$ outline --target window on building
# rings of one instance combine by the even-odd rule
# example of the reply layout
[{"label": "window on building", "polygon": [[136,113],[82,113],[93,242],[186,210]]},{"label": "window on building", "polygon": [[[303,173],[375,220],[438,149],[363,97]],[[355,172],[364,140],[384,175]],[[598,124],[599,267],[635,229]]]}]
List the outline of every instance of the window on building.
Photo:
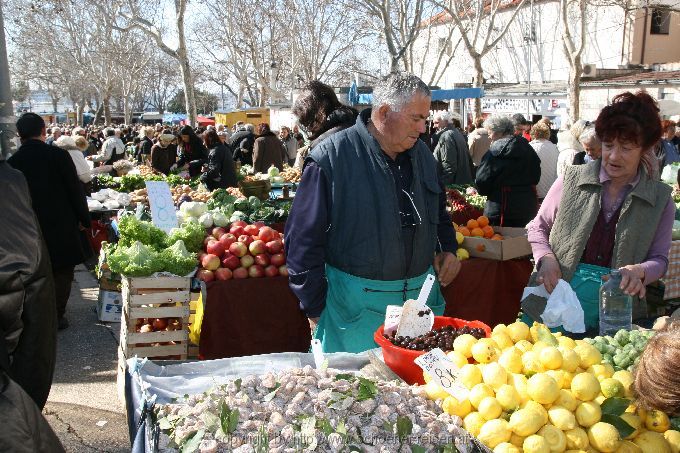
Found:
[{"label": "window on building", "polygon": [[652,9],[650,34],[661,34],[665,35],[669,34],[671,14],[670,10],[660,9]]},{"label": "window on building", "polygon": [[451,41],[446,39],[447,38],[439,38],[438,47],[439,51],[443,51],[445,54],[450,56],[452,52],[452,45]]}]

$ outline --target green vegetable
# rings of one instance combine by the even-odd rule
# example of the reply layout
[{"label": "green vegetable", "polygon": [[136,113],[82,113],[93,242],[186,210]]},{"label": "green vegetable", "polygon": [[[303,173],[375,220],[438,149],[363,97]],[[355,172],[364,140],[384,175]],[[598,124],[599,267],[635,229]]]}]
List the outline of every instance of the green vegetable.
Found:
[{"label": "green vegetable", "polygon": [[212,210],[220,207],[224,207],[228,205],[232,204],[236,201],[236,197],[232,195],[225,189],[218,189],[213,192],[211,199],[207,203],[210,210]]},{"label": "green vegetable", "polygon": [[137,241],[131,247],[126,247],[119,244],[115,251],[107,256],[107,263],[112,271],[126,276],[135,277],[145,277],[162,270],[162,261],[158,253],[151,248]]},{"label": "green vegetable", "polygon": [[172,246],[164,250],[160,254],[161,266],[162,270],[180,276],[184,276],[190,273],[197,265],[197,258],[192,254],[187,251],[184,244],[181,240],[177,240]]},{"label": "green vegetable", "polygon": [[202,249],[203,245],[203,241],[206,236],[204,228],[199,223],[191,222],[187,222],[180,228],[176,228],[171,230],[170,234],[167,238],[167,245],[176,244],[177,241],[182,241],[184,245],[189,252],[196,253]]},{"label": "green vegetable", "polygon": [[161,250],[165,248],[167,235],[164,231],[156,227],[150,222],[137,220],[133,215],[123,216],[119,221],[118,226],[120,235],[119,244],[123,246],[129,246],[136,241],[138,241],[145,245],[150,246],[157,250]]},{"label": "green vegetable", "polygon": [[261,202],[260,199],[254,196],[250,196],[248,199],[248,202],[253,209],[256,209],[261,206]]}]

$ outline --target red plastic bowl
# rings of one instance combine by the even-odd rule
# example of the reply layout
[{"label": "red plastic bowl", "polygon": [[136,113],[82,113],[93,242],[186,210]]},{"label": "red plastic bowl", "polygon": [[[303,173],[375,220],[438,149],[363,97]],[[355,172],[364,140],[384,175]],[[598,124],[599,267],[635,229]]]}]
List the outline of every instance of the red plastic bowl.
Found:
[{"label": "red plastic bowl", "polygon": [[[383,337],[383,324],[374,332],[374,340],[382,349],[385,362],[396,374],[409,384],[424,384],[422,369],[418,365],[414,363],[414,360],[425,353],[425,351],[415,351],[396,346]],[[433,327],[435,329],[446,326],[452,326],[456,328],[460,328],[466,326],[473,328],[482,328],[485,332],[487,337],[491,335],[491,330],[489,326],[479,321],[468,321],[456,318],[440,316],[435,316]]]}]

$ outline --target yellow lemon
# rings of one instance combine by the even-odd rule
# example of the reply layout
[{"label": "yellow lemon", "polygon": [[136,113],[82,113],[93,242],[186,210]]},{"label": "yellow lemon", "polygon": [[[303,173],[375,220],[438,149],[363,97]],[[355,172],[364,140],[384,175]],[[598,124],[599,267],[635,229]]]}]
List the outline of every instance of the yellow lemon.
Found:
[{"label": "yellow lemon", "polygon": [[567,444],[567,449],[585,450],[589,444],[588,434],[582,427],[576,427],[565,432]]},{"label": "yellow lemon", "polygon": [[551,453],[549,442],[541,436],[537,435],[532,435],[527,437],[524,441],[523,446],[523,453]]},{"label": "yellow lemon", "polygon": [[533,400],[541,404],[551,404],[558,398],[560,389],[555,379],[548,375],[543,373],[539,373],[529,378],[527,385],[527,392]]},{"label": "yellow lemon", "polygon": [[576,346],[576,342],[571,338],[564,336],[560,336],[557,338],[559,347],[565,348],[570,350],[575,348]]},{"label": "yellow lemon", "polygon": [[566,408],[561,406],[557,406],[553,405],[548,411],[550,423],[556,427],[563,431],[574,429],[576,426],[576,420],[574,414]]},{"label": "yellow lemon", "polygon": [[536,433],[545,423],[543,418],[539,412],[529,408],[520,409],[512,413],[510,417],[509,426],[513,433],[517,434],[519,436],[525,437]]},{"label": "yellow lemon", "polygon": [[424,371],[423,373],[423,377],[425,384],[429,383],[432,379],[431,375],[428,372]]},{"label": "yellow lemon", "polygon": [[657,410],[651,410],[646,413],[645,424],[646,428],[651,431],[662,433],[670,428],[670,421],[668,416],[664,412]]},{"label": "yellow lemon", "polygon": [[469,334],[464,334],[455,338],[453,344],[453,350],[460,353],[467,358],[472,357],[471,347],[476,344],[477,340],[476,338]]},{"label": "yellow lemon", "polygon": [[513,432],[511,436],[510,443],[516,446],[517,447],[522,448],[523,443],[526,437],[527,436],[520,436],[516,434]]},{"label": "yellow lemon", "polygon": [[478,408],[481,401],[486,397],[494,397],[495,395],[494,391],[488,384],[481,383],[474,386],[470,391],[468,398],[473,407]]},{"label": "yellow lemon", "polygon": [[544,373],[550,376],[555,380],[557,384],[560,389],[569,388],[568,386],[565,386],[565,376],[566,372],[560,369],[552,369],[547,371]]},{"label": "yellow lemon", "polygon": [[552,370],[556,370],[562,367],[563,362],[563,358],[561,353],[556,347],[550,346],[546,346],[541,350],[540,355],[540,359],[543,366],[547,369]]},{"label": "yellow lemon", "polygon": [[462,419],[472,411],[471,405],[468,399],[460,401],[452,396],[447,396],[442,403],[442,408],[447,414],[452,415],[456,415]]},{"label": "yellow lemon", "polygon": [[563,361],[562,362],[562,368],[566,371],[573,373],[578,367],[580,363],[580,359],[578,355],[573,349],[568,349],[561,346],[557,348],[561,352]]},{"label": "yellow lemon", "polygon": [[490,448],[495,448],[498,444],[509,441],[511,436],[511,432],[508,426],[508,422],[502,419],[492,419],[483,424],[479,433],[476,437],[484,444]]},{"label": "yellow lemon", "polygon": [[544,342],[539,340],[540,341],[537,341],[533,344],[532,351],[535,352],[540,355],[541,351],[545,348],[549,346],[548,344]]},{"label": "yellow lemon", "polygon": [[632,397],[632,392],[631,387],[633,383],[634,379],[632,373],[626,370],[622,370],[620,371],[616,371],[611,377],[619,381],[623,385],[625,392],[625,397]]},{"label": "yellow lemon", "polygon": [[449,395],[440,385],[433,381],[431,381],[425,385],[425,391],[429,399],[433,400],[444,399]]},{"label": "yellow lemon", "polygon": [[502,408],[500,404],[495,397],[489,397],[482,398],[478,406],[478,411],[486,420],[490,420],[494,419],[499,418],[502,412]]},{"label": "yellow lemon", "polygon": [[477,365],[471,364],[469,363],[461,367],[458,375],[458,379],[460,383],[469,389],[472,389],[476,385],[482,382],[482,375],[481,371]]},{"label": "yellow lemon", "polygon": [[565,434],[561,430],[556,427],[552,425],[548,424],[539,430],[537,434],[545,439],[549,445],[551,452],[556,452],[560,453],[565,451],[567,442]]},{"label": "yellow lemon", "polygon": [[603,365],[605,370],[605,374],[607,378],[611,378],[615,372],[613,365],[609,363],[604,363],[601,365]]},{"label": "yellow lemon", "polygon": [[589,428],[588,435],[590,444],[599,451],[604,453],[615,452],[618,448],[621,440],[617,429],[613,425],[602,422],[598,422]]},{"label": "yellow lemon", "polygon": [[577,408],[575,414],[577,422],[582,426],[587,428],[599,422],[602,414],[601,410],[600,405],[594,402],[590,401],[581,403]]},{"label": "yellow lemon", "polygon": [[521,373],[523,368],[522,361],[522,352],[515,347],[511,347],[504,350],[498,359],[498,363],[510,373]]},{"label": "yellow lemon", "polygon": [[497,324],[491,331],[491,335],[494,335],[499,333],[503,333],[507,335],[509,335],[509,333],[506,325],[501,323],[502,324]]},{"label": "yellow lemon", "polygon": [[586,369],[586,372],[593,374],[599,380],[606,378],[607,371],[603,364],[599,363],[592,365]]},{"label": "yellow lemon", "polygon": [[470,258],[469,252],[465,249],[461,247],[459,247],[456,251],[456,257],[461,261],[466,260]]},{"label": "yellow lemon", "polygon": [[603,403],[606,399],[604,395],[600,393],[592,400],[598,404],[602,405]]},{"label": "yellow lemon", "polygon": [[587,343],[580,343],[573,349],[579,357],[580,361],[580,365],[583,369],[587,369],[592,365],[600,363],[602,359],[601,353],[593,346]]},{"label": "yellow lemon", "polygon": [[499,353],[498,348],[487,342],[481,342],[481,340],[472,346],[471,352],[474,360],[480,363],[485,364],[496,361],[498,357]]},{"label": "yellow lemon", "polygon": [[506,385],[508,377],[507,372],[501,365],[496,362],[493,362],[483,367],[482,372],[483,382],[489,385],[493,388],[496,389],[503,385]]},{"label": "yellow lemon", "polygon": [[577,398],[583,401],[592,401],[600,392],[600,384],[596,377],[589,373],[581,373],[574,376],[571,383],[571,393]]},{"label": "yellow lemon", "polygon": [[530,398],[527,392],[527,384],[528,380],[524,375],[520,374],[511,374],[508,379],[508,383],[513,386],[518,393],[520,398],[520,402],[523,403],[530,399]]},{"label": "yellow lemon", "polygon": [[671,453],[672,450],[670,445],[664,436],[660,433],[652,431],[646,431],[639,434],[633,441],[644,453]]},{"label": "yellow lemon", "polygon": [[560,406],[566,408],[569,412],[574,412],[580,403],[580,401],[576,399],[570,391],[566,389],[561,389],[559,395],[557,399],[554,403],[555,406]]},{"label": "yellow lemon", "polygon": [[542,424],[546,424],[549,420],[549,417],[547,411],[544,406],[532,400],[528,400],[521,409],[528,409],[536,411],[540,415],[542,420]]},{"label": "yellow lemon", "polygon": [[666,430],[663,434],[671,449],[672,453],[680,453],[680,432],[676,430]]},{"label": "yellow lemon", "polygon": [[514,344],[512,340],[508,334],[503,332],[498,333],[491,334],[491,339],[496,343],[501,350],[504,350],[508,348],[513,346]]},{"label": "yellow lemon", "polygon": [[631,434],[624,439],[629,440],[634,438],[638,435],[643,424],[639,416],[635,414],[627,412],[623,414],[622,413],[621,418],[633,428],[636,430]]},{"label": "yellow lemon", "polygon": [[616,449],[616,453],[642,453],[642,449],[634,443],[632,441],[626,440],[622,440],[624,441],[621,441],[617,450]]},{"label": "yellow lemon", "polygon": [[544,368],[541,362],[538,354],[532,351],[527,351],[522,355],[523,373],[526,375],[530,376],[544,371]]},{"label": "yellow lemon", "polygon": [[624,397],[625,393],[625,389],[623,385],[619,380],[612,378],[604,378],[600,383],[602,393],[605,398],[618,397]]},{"label": "yellow lemon", "polygon": [[463,425],[465,429],[475,437],[479,434],[481,427],[485,424],[486,420],[477,412],[472,412],[463,418]]},{"label": "yellow lemon", "polygon": [[451,351],[446,354],[448,358],[452,361],[455,366],[460,369],[461,368],[465,365],[469,363],[467,359],[464,355],[459,352],[455,351]]},{"label": "yellow lemon", "polygon": [[507,326],[507,332],[510,336],[512,340],[516,343],[522,340],[528,340],[530,337],[530,330],[528,325],[522,322],[518,321]]},{"label": "yellow lemon", "polygon": [[532,343],[527,340],[521,340],[515,344],[515,347],[523,353],[527,352],[532,351],[533,345]]},{"label": "yellow lemon", "polygon": [[538,334],[540,325],[536,322],[534,322],[532,326],[530,328],[530,340],[535,344],[538,340],[539,342]]},{"label": "yellow lemon", "polygon": [[456,232],[456,240],[458,245],[460,245],[464,242],[464,238],[465,236],[461,233],[457,231]]},{"label": "yellow lemon", "polygon": [[508,411],[512,411],[518,408],[520,403],[520,396],[516,389],[512,385],[506,384],[499,387],[496,391],[496,399],[504,410]]},{"label": "yellow lemon", "polygon": [[493,453],[521,453],[521,449],[509,442],[504,442],[499,444],[493,449]]}]

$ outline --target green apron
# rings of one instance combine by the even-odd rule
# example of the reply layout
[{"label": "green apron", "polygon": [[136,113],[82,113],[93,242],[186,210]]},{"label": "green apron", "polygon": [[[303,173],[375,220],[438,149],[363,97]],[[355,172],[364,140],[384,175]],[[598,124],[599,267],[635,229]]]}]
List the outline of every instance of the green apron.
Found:
[{"label": "green apron", "polygon": [[[373,339],[374,332],[384,322],[387,305],[402,305],[407,299],[417,299],[424,280],[428,274],[435,274],[431,266],[426,273],[420,276],[404,280],[390,281],[371,280],[354,276],[327,265],[326,274],[328,285],[325,308],[320,318],[313,338],[320,339],[324,353],[339,352],[349,352],[356,353],[377,347]],[[438,283],[435,282],[427,302],[435,315],[441,316],[444,312],[445,302]]]},{"label": "green apron", "polygon": [[[610,273],[611,269],[595,265],[579,263],[569,284],[576,294],[584,312],[584,320],[586,331],[599,330],[599,290],[602,283],[601,277]],[[529,325],[533,324],[531,318],[524,313],[521,320]],[[560,327],[549,330],[556,332],[566,332]]]}]

